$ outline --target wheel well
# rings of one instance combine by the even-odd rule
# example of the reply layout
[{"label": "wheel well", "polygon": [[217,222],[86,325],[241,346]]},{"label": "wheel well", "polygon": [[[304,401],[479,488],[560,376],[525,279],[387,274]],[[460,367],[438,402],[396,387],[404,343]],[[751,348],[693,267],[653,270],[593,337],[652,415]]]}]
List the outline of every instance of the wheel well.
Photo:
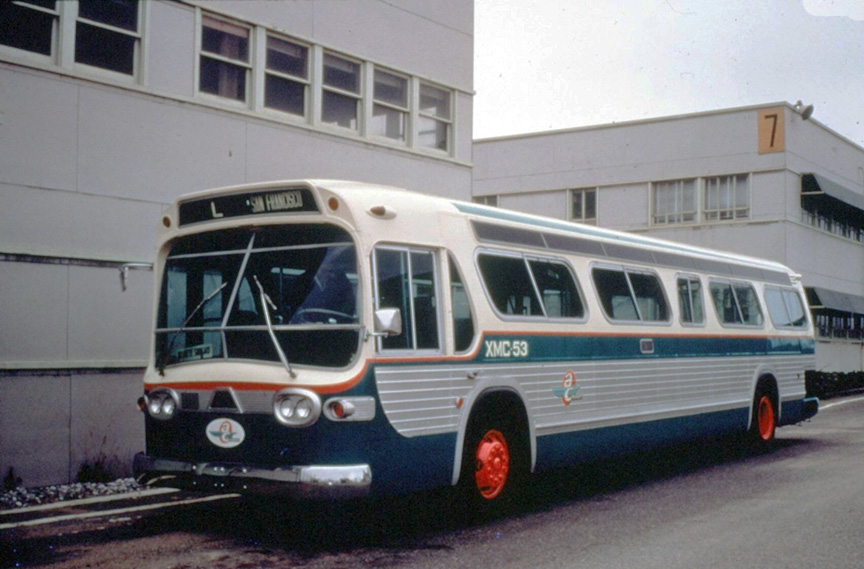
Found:
[{"label": "wheel well", "polygon": [[524,444],[524,452],[528,453],[528,460],[532,471],[535,451],[533,438],[526,408],[520,396],[513,390],[505,388],[491,388],[481,393],[473,404],[458,441],[454,465],[453,485],[457,483],[461,474],[461,468],[464,444],[473,422],[490,414],[506,418],[514,423],[515,430],[521,435],[519,441]]},{"label": "wheel well", "polygon": [[776,413],[779,418],[780,407],[779,394],[776,378],[770,374],[765,374],[760,376],[756,384],[753,400],[754,400],[754,404],[757,396],[764,393],[770,396],[774,406],[775,415]]}]

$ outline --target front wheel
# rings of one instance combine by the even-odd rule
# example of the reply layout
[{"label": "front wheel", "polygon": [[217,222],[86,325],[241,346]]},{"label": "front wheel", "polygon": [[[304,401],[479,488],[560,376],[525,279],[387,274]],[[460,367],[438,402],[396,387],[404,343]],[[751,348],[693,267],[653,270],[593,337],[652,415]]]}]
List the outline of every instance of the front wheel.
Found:
[{"label": "front wheel", "polygon": [[459,487],[467,505],[479,512],[493,511],[505,505],[513,503],[529,470],[529,458],[527,430],[505,410],[501,409],[498,414],[490,410],[482,411],[472,419],[465,437]]}]

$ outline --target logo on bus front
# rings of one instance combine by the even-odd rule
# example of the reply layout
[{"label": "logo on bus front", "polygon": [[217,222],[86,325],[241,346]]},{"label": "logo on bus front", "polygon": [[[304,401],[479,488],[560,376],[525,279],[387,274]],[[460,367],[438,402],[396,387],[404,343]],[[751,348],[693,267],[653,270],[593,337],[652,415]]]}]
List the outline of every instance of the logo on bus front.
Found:
[{"label": "logo on bus front", "polygon": [[225,418],[221,418],[211,421],[206,428],[206,434],[211,443],[222,448],[233,448],[238,446],[245,440],[245,431],[239,423],[231,419]]}]

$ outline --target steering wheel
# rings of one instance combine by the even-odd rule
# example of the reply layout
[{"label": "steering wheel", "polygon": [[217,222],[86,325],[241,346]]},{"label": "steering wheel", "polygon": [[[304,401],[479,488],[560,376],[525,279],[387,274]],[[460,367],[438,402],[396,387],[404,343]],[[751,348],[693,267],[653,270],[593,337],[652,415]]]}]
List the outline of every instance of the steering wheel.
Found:
[{"label": "steering wheel", "polygon": [[317,323],[326,323],[331,324],[336,323],[340,324],[356,322],[357,317],[340,311],[322,308],[301,308],[292,317],[292,322]]}]

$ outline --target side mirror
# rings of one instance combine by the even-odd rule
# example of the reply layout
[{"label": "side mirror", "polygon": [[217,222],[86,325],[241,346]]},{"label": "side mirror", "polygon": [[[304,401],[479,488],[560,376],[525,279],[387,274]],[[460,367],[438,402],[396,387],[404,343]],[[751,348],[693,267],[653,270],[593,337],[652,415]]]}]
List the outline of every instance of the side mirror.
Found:
[{"label": "side mirror", "polygon": [[400,308],[383,308],[375,311],[374,316],[374,335],[387,337],[392,336],[397,336],[402,334],[402,321]]}]

